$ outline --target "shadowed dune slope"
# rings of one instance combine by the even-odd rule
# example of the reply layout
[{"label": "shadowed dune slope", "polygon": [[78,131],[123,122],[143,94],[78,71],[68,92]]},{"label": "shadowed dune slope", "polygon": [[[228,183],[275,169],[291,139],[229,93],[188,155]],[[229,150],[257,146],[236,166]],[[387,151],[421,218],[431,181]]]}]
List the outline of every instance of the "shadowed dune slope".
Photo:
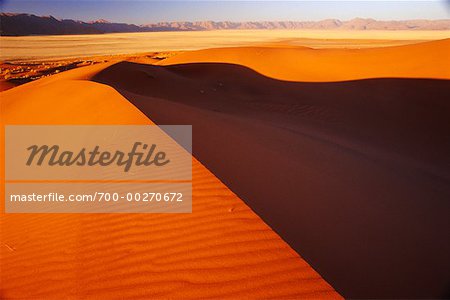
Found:
[{"label": "shadowed dune slope", "polygon": [[[0,299],[56,299],[79,298],[83,299],[166,298],[306,298],[341,298],[321,277],[284,242],[235,195],[201,164],[193,159],[193,214],[2,214],[0,220],[1,282]],[[0,140],[4,150],[4,125],[27,124],[153,124],[149,119],[113,89],[104,85],[83,80],[108,65],[73,70],[18,87],[0,94],[2,130]],[[1,199],[5,198],[4,181],[2,177]],[[4,172],[3,152],[0,169]]]},{"label": "shadowed dune slope", "polygon": [[[352,298],[401,298],[444,297],[448,284],[450,242],[445,237],[444,228],[449,228],[450,190],[450,122],[450,85],[448,80],[386,78],[324,83],[280,81],[266,77],[244,66],[219,63],[194,63],[165,66],[153,66],[122,62],[95,75],[94,80],[112,86],[158,124],[193,124],[193,155],[235,192],[344,296]],[[303,59],[300,53],[308,50],[284,50],[277,60],[269,55],[257,56],[257,50],[247,48],[197,51],[192,53],[200,60],[213,61],[215,56],[202,56],[220,51],[228,61],[230,53],[240,53],[244,64],[261,63],[265,74],[284,71],[293,51]],[[394,68],[407,77],[424,77],[433,72],[440,78],[448,75],[438,67],[426,65],[421,69],[409,71],[401,63],[380,75],[394,75]],[[318,71],[319,78],[331,80],[330,73],[324,70],[328,63],[318,64],[318,69],[305,70],[294,62],[291,68],[304,72]],[[439,48],[436,55],[417,58],[417,66],[440,55]],[[169,59],[169,63],[184,61],[185,54]],[[362,68],[359,75],[376,76],[371,70]],[[411,52],[418,51],[429,44],[411,46]],[[402,52],[406,58],[411,53],[399,47],[398,58]],[[293,72],[291,79],[305,78]],[[249,63],[246,59],[253,55],[257,57]]]},{"label": "shadowed dune slope", "polygon": [[250,68],[262,74],[276,79],[294,81],[338,81],[368,78],[393,77],[450,79],[450,60],[448,54],[450,50],[450,39],[446,39],[410,45],[392,47],[365,49],[312,49],[304,47],[248,47],[209,49],[187,52],[162,61],[160,65],[167,65],[206,62],[239,64]]}]

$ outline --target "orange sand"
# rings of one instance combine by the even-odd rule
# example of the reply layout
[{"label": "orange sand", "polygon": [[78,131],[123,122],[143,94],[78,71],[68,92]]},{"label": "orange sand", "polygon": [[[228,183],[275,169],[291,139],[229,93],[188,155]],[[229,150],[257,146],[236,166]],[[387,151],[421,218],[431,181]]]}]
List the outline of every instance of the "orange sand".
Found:
[{"label": "orange sand", "polygon": [[[193,159],[193,213],[180,215],[154,214],[2,214],[0,220],[1,251],[0,298],[9,299],[21,298],[46,299],[89,298],[102,299],[153,298],[262,298],[341,298],[328,284],[237,197],[200,163]],[[152,124],[152,122],[112,88],[86,80],[109,64],[101,64],[74,70],[23,85],[0,94],[2,131],[0,138],[2,152],[4,148],[4,136],[3,125],[8,124]],[[0,153],[1,171],[4,175],[4,154]],[[3,178],[0,198],[4,199]]]},{"label": "orange sand", "polygon": [[[325,271],[344,295],[405,296],[405,288],[416,295],[432,290],[436,296],[447,279],[444,273],[447,242],[438,243],[440,229],[450,226],[442,216],[448,209],[448,146],[443,139],[449,131],[448,81],[439,79],[450,79],[450,43],[450,39],[413,45],[368,49],[313,49],[292,46],[223,48],[186,52],[149,65],[143,60],[118,64],[108,63],[76,69],[13,88],[0,94],[2,124],[75,124],[194,124],[194,154],[240,195],[248,196],[246,201],[287,240],[296,249],[304,249],[310,263]],[[193,159],[193,213],[182,215],[87,215],[1,214],[1,298],[149,298],[213,298],[336,298],[341,297],[320,276],[246,205],[198,161]],[[229,161],[220,160],[228,150],[242,156]],[[262,160],[277,156],[279,162],[257,168]],[[4,155],[0,152],[0,171],[4,172]],[[435,276],[420,277],[425,269]],[[338,82],[369,78],[385,79]],[[143,113],[153,117],[151,122]]]},{"label": "orange sand", "polygon": [[450,52],[450,39],[441,40],[409,45],[381,48],[359,49],[314,49],[303,47],[248,47],[209,49],[188,52],[160,61],[159,65],[170,65],[202,62],[227,63],[245,66],[271,78],[283,80],[314,82],[351,80],[368,78],[387,77],[422,78],[450,79],[450,60],[448,56]]}]

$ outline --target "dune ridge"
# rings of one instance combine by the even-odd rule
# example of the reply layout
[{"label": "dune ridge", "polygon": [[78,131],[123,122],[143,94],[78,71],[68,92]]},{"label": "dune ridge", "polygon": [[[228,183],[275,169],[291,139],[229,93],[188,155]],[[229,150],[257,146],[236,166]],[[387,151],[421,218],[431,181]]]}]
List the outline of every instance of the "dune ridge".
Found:
[{"label": "dune ridge", "polygon": [[186,52],[159,62],[158,65],[168,65],[192,63],[226,63],[242,65],[252,69],[266,76],[276,79],[290,81],[320,82],[339,81],[386,77],[450,79],[450,61],[447,56],[450,51],[450,39],[440,40],[408,45],[381,48],[361,49],[312,49],[305,47],[237,47],[208,49]]},{"label": "dune ridge", "polygon": [[[2,269],[0,275],[2,284],[0,295],[1,299],[34,298],[58,299],[69,298],[121,299],[130,297],[137,298],[212,298],[342,298],[311,267],[260,219],[244,203],[197,160],[193,158],[193,213],[179,215],[157,214],[95,214],[4,214],[3,200],[0,227],[1,244],[0,248]],[[4,150],[4,125],[19,124],[154,124],[148,118],[110,87],[86,80],[111,64],[100,64],[73,70],[23,85],[1,93],[0,97],[2,130],[0,140],[1,146]],[[0,198],[5,198],[3,177]],[[0,160],[0,170],[4,172],[3,153]]]}]

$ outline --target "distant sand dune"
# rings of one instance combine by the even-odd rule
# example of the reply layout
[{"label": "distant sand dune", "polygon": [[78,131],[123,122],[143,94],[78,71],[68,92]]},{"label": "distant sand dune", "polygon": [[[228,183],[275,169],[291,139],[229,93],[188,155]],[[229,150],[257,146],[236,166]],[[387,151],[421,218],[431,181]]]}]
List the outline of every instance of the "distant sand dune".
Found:
[{"label": "distant sand dune", "polygon": [[304,47],[253,47],[209,49],[187,52],[162,61],[159,65],[170,65],[203,62],[228,63],[246,66],[266,76],[281,80],[296,81],[336,81],[384,77],[421,78],[450,79],[450,60],[447,55],[450,51],[450,39],[442,40],[403,46],[367,49],[312,49]]},{"label": "distant sand dune", "polygon": [[[135,298],[263,298],[341,298],[333,289],[234,194],[200,163],[193,159],[193,213],[180,215],[160,214],[2,214],[0,220],[1,285],[0,299],[55,299],[78,298],[112,299]],[[0,94],[1,118],[2,125],[12,124],[153,124],[148,118],[110,87],[85,80],[110,64],[104,64],[74,70],[26,84]],[[4,149],[4,133],[2,129],[0,139],[0,147]],[[3,177],[0,198],[5,198]],[[4,173],[3,152],[0,168]]]}]

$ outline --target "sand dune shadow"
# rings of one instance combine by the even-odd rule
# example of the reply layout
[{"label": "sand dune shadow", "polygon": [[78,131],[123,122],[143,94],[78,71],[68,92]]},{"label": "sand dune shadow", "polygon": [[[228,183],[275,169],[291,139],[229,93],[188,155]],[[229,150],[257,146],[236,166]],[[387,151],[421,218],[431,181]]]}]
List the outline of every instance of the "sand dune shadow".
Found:
[{"label": "sand dune shadow", "polygon": [[397,298],[444,297],[448,287],[450,242],[447,237],[450,191],[450,82],[446,80],[388,78],[318,83],[281,81],[269,78],[243,66],[219,63],[200,63],[166,66],[156,66],[122,62],[100,72],[92,80],[112,86],[157,124],[193,124],[193,154],[245,202],[324,277],[343,296],[353,298]]}]

